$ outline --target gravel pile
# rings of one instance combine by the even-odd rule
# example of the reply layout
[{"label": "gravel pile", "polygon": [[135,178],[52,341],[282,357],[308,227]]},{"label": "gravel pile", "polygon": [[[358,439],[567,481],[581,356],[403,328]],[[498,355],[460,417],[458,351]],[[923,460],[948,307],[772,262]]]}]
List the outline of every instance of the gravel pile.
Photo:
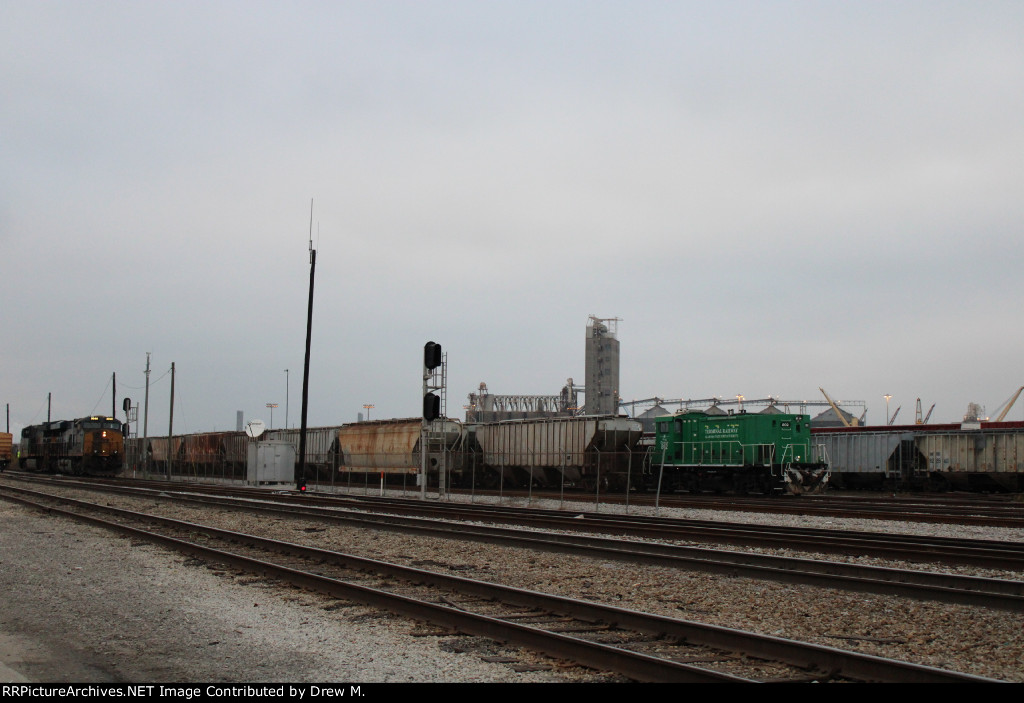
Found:
[{"label": "gravel pile", "polygon": [[[344,526],[310,525],[299,520],[109,496],[104,503],[404,564],[682,618],[733,627],[1013,681],[1024,681],[1024,615],[975,607],[933,603],[646,566]],[[149,546],[121,550],[130,565],[164,585],[143,585],[146,594],[162,594],[181,605],[183,613],[222,613],[221,620],[195,615],[188,620],[205,659],[243,641],[255,642],[261,637],[301,656],[283,656],[292,669],[278,669],[273,657],[260,668],[251,660],[242,671],[269,672],[268,667],[282,680],[301,680],[424,681],[491,681],[562,680],[580,676],[579,670],[514,674],[507,665],[488,664],[472,653],[456,655],[449,651],[461,638],[411,638],[401,634],[415,631],[416,625],[353,608],[327,617],[316,596],[254,584],[242,589],[237,578],[226,579],[201,568],[181,567],[182,560]],[[713,519],[896,532],[921,530],[921,525],[876,521],[719,513]],[[978,527],[924,526],[928,534],[1022,540],[1021,531]],[[53,535],[76,536],[87,529],[67,523],[32,517]],[[168,643],[189,641],[191,630],[180,630],[181,619],[172,607],[160,622],[172,621],[179,628],[165,639]],[[81,552],[82,568],[93,568],[89,553],[97,547],[93,542]],[[709,511],[683,510],[678,516],[709,519]],[[115,543],[122,540],[97,536],[95,542]],[[0,502],[4,522],[12,510]],[[202,676],[215,675],[217,670],[203,669]],[[418,664],[436,656],[438,663]],[[7,632],[6,615],[0,632]]]}]

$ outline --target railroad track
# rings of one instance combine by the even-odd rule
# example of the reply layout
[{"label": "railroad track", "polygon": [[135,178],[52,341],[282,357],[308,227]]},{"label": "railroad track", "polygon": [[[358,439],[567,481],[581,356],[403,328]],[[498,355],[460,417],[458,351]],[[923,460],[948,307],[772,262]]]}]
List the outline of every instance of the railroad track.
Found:
[{"label": "railroad track", "polygon": [[224,564],[279,579],[302,588],[385,609],[463,633],[508,641],[603,671],[615,671],[631,679],[647,681],[816,681],[983,682],[991,679],[842,650],[660,616],[372,560],[364,558],[66,498],[38,494],[29,500],[5,490],[2,497],[165,545],[212,563]]},{"label": "railroad track", "polygon": [[[686,540],[753,547],[777,548],[856,556],[870,556],[914,562],[977,566],[986,568],[1014,570],[1024,569],[1024,543],[991,540],[947,538],[847,530],[724,523],[718,521],[676,519],[602,513],[551,510],[454,503],[430,503],[350,496],[340,500],[365,503],[367,510],[412,515],[431,516],[576,531],[599,532],[613,535],[671,540]],[[306,498],[293,497],[287,500],[305,502]]]},{"label": "railroad track", "polygon": [[[778,496],[774,497],[667,494],[657,497],[649,493],[633,493],[629,494],[601,493],[597,502],[593,495],[579,492],[559,492],[548,489],[539,489],[534,491],[514,490],[505,491],[477,490],[473,495],[480,497],[502,497],[510,499],[569,501],[579,504],[594,503],[598,512],[601,506],[623,505],[680,509],[694,509],[830,517],[939,524],[952,524],[997,527],[1024,528],[1024,502],[1008,497],[1004,500],[968,497],[904,494],[850,497],[846,495]],[[177,481],[131,479],[133,485],[188,485],[187,480]],[[366,485],[368,497],[377,491],[377,486]],[[452,489],[452,494],[469,494],[465,489]],[[115,478],[102,480],[125,483],[129,479]],[[348,486],[347,493],[353,495],[356,487]]]},{"label": "railroad track", "polygon": [[[387,516],[294,504],[280,505],[275,500],[283,497],[262,492],[258,502],[219,493],[215,496],[203,496],[185,488],[182,492],[159,491],[160,498],[249,511],[271,512],[309,520],[439,536],[444,538],[502,544],[532,550],[554,551],[603,559],[608,559],[815,586],[993,608],[1019,612],[1024,611],[1024,580],[986,578],[732,551],[558,533],[529,531],[480,525],[467,526],[443,520]],[[138,489],[109,485],[100,489],[138,496]],[[144,496],[154,496],[150,489],[145,489]]]},{"label": "railroad track", "polygon": [[[685,497],[673,495],[663,497],[658,503],[662,508],[694,508],[698,509],[795,515],[941,524],[973,525],[995,527],[1024,528],[1024,504],[938,501],[906,496],[888,498],[849,498],[834,496],[799,496],[764,499],[749,499],[702,496]],[[654,505],[654,500],[648,496],[631,497],[631,503],[639,505]]]},{"label": "railroad track", "polygon": [[[856,556],[868,556],[912,562],[970,566],[1016,571],[1024,570],[1024,542],[949,538],[834,529],[773,526],[602,513],[501,506],[490,504],[447,503],[353,495],[299,493],[283,491],[275,495],[276,500],[298,504],[341,507],[356,506],[365,511],[513,525],[538,529],[554,529],[650,539],[678,540]],[[183,490],[197,493],[243,495],[266,499],[268,490],[155,482],[163,490]]]},{"label": "railroad track", "polygon": [[[951,524],[1019,528],[1024,527],[1024,503],[1008,497],[1004,500],[914,495],[904,493],[853,497],[835,494],[804,496],[777,496],[771,497],[668,493],[658,496],[647,492],[590,494],[576,490],[560,491],[548,488],[529,490],[471,490],[455,488],[450,491],[454,494],[533,500],[543,499],[607,505],[713,510],[736,512],[765,513],[941,524]],[[367,485],[367,489],[373,493],[377,486]]]}]

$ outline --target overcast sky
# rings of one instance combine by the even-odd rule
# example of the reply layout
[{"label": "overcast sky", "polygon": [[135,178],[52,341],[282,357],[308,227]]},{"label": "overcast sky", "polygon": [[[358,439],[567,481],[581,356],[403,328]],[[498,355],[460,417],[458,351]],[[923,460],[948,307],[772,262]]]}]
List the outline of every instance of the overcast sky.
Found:
[{"label": "overcast sky", "polygon": [[[570,376],[582,384],[587,316],[618,317],[623,398],[779,397],[820,400],[819,385],[836,398],[865,401],[873,424],[885,421],[885,393],[902,421],[913,421],[915,398],[936,406],[932,421],[959,421],[971,401],[993,411],[1023,384],[1024,329],[1016,307],[1024,300],[1024,2],[512,1],[508,2],[63,2],[0,0],[0,403],[9,404],[11,431],[46,419],[47,393],[52,392],[54,420],[111,411],[110,376],[116,371],[118,398],[142,399],[146,353],[152,352],[149,434],[167,432],[171,361],[176,363],[174,431],[234,430],[237,410],[271,424],[266,404],[275,401],[274,427],[299,424],[309,272],[310,200],[317,254],[309,409],[310,425],[350,423],[370,403],[372,419],[419,414],[423,343],[439,341],[448,355],[448,415],[462,417],[467,394],[484,381],[495,394],[555,394]],[[1024,402],[1008,418],[1024,419]]]}]

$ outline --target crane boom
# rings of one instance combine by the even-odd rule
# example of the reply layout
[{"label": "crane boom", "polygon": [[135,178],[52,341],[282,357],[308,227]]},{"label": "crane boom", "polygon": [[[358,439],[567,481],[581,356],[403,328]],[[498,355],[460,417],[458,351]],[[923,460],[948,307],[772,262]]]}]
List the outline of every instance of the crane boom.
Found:
[{"label": "crane boom", "polygon": [[839,409],[835,402],[831,399],[827,393],[823,388],[819,387],[819,389],[833,410],[836,416],[845,427],[850,427],[851,423],[846,420],[844,414]]},{"label": "crane boom", "polygon": [[998,415],[995,420],[997,422],[1002,422],[1009,412],[1024,389],[1024,386],[1023,386],[1017,390],[1007,402],[1005,407]]}]

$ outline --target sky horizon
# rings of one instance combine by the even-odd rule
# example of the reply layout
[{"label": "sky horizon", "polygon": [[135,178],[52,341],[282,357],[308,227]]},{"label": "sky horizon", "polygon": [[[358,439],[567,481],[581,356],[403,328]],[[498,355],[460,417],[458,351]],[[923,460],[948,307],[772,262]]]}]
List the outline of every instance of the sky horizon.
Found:
[{"label": "sky horizon", "polygon": [[[456,418],[481,381],[495,394],[556,395],[569,378],[582,385],[587,317],[619,318],[622,399],[735,397],[822,400],[819,386],[836,399],[865,401],[870,425],[900,407],[899,424],[913,422],[917,397],[933,423],[960,421],[972,401],[992,415],[1024,382],[1012,369],[1024,348],[1024,332],[1007,309],[1023,297],[1024,222],[1024,5],[1013,2],[756,2],[466,1],[137,3],[0,0],[0,296],[0,404],[9,405],[11,431],[46,420],[46,394],[53,392],[53,420],[110,411],[110,375],[116,371],[118,394],[141,404],[147,351],[152,354],[149,434],[168,429],[170,362],[176,364],[174,432],[234,430],[238,411],[276,426],[299,424],[311,230],[317,257],[310,374],[309,426],[351,423],[371,403],[370,419],[419,415],[423,344],[436,340],[449,355],[448,415]],[[1024,420],[1020,400],[1006,419]]]}]

